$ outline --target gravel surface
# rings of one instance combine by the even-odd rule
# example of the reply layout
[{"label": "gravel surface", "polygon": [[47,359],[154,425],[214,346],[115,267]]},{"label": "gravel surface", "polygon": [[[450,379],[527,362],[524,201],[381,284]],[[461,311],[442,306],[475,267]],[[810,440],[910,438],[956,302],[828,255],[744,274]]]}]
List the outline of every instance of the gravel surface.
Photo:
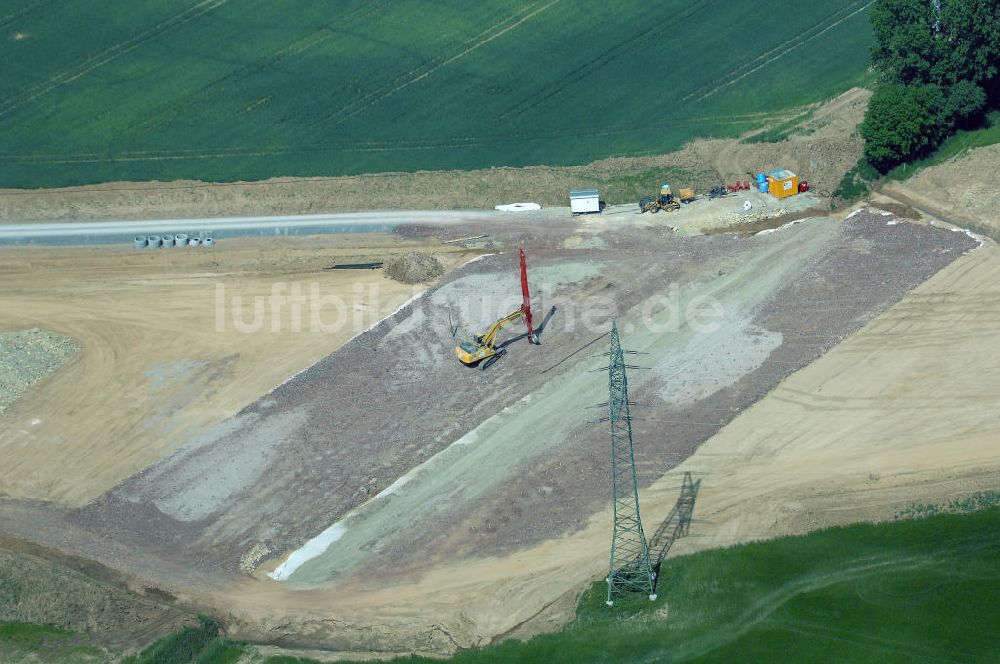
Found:
[{"label": "gravel surface", "polygon": [[444,273],[444,267],[439,260],[433,256],[418,252],[412,252],[389,259],[385,264],[384,269],[386,275],[395,280],[407,284],[415,284],[433,280]]},{"label": "gravel surface", "polygon": [[58,370],[81,349],[74,340],[47,330],[33,328],[23,331],[0,333],[0,412],[4,412],[35,383]]}]

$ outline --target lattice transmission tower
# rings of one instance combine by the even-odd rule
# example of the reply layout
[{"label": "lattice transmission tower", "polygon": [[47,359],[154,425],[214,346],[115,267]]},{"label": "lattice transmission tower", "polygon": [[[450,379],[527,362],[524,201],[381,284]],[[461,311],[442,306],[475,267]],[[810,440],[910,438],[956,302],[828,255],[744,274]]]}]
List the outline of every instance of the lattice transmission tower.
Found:
[{"label": "lattice transmission tower", "polygon": [[643,592],[655,600],[655,578],[641,521],[634,458],[630,409],[634,402],[629,401],[626,370],[640,368],[625,363],[624,355],[634,353],[622,349],[616,324],[612,320],[611,341],[608,366],[600,369],[609,371],[609,402],[597,406],[608,408],[608,416],[597,420],[610,422],[611,454],[611,476],[614,517],[609,572],[607,578],[608,590],[607,605],[613,605],[614,597],[624,592]]}]

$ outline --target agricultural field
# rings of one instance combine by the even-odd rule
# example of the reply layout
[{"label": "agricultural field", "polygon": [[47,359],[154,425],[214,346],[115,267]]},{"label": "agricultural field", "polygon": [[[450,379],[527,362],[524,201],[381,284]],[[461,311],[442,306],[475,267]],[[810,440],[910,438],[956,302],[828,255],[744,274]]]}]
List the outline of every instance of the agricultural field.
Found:
[{"label": "agricultural field", "polygon": [[579,164],[607,156],[661,154],[699,136],[732,136],[781,118],[788,108],[828,98],[864,80],[871,37],[865,0],[806,1],[779,15],[753,1],[640,3],[636,0],[486,0],[477,3],[369,0],[351,0],[331,5],[300,0],[208,0],[69,3],[65,0],[13,0],[0,11],[0,55],[7,64],[0,86],[0,186],[37,188],[120,180],[255,180],[280,175],[347,175],[367,172]]}]

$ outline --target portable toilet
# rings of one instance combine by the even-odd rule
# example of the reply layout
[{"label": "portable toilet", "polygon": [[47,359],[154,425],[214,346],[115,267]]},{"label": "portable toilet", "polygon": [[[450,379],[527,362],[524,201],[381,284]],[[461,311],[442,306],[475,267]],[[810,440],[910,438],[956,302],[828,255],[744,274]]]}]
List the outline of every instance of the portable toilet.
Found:
[{"label": "portable toilet", "polygon": [[768,189],[769,193],[777,198],[782,199],[799,194],[798,187],[799,183],[798,176],[788,170],[782,169],[781,170],[773,171],[768,178]]},{"label": "portable toilet", "polygon": [[600,212],[600,204],[599,193],[597,189],[584,189],[570,192],[570,206],[572,214],[578,214],[594,212]]}]

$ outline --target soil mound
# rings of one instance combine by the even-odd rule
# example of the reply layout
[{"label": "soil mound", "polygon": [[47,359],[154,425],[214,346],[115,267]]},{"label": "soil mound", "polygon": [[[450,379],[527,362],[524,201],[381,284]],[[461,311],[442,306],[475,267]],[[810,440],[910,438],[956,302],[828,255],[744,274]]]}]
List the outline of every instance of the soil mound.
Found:
[{"label": "soil mound", "polygon": [[0,411],[1,413],[30,388],[33,384],[62,367],[81,348],[74,340],[47,330],[34,328],[26,330],[0,334]]},{"label": "soil mound", "polygon": [[383,267],[387,276],[401,283],[414,284],[429,281],[444,273],[444,266],[434,257],[428,254],[417,252],[412,252],[388,259]]}]

